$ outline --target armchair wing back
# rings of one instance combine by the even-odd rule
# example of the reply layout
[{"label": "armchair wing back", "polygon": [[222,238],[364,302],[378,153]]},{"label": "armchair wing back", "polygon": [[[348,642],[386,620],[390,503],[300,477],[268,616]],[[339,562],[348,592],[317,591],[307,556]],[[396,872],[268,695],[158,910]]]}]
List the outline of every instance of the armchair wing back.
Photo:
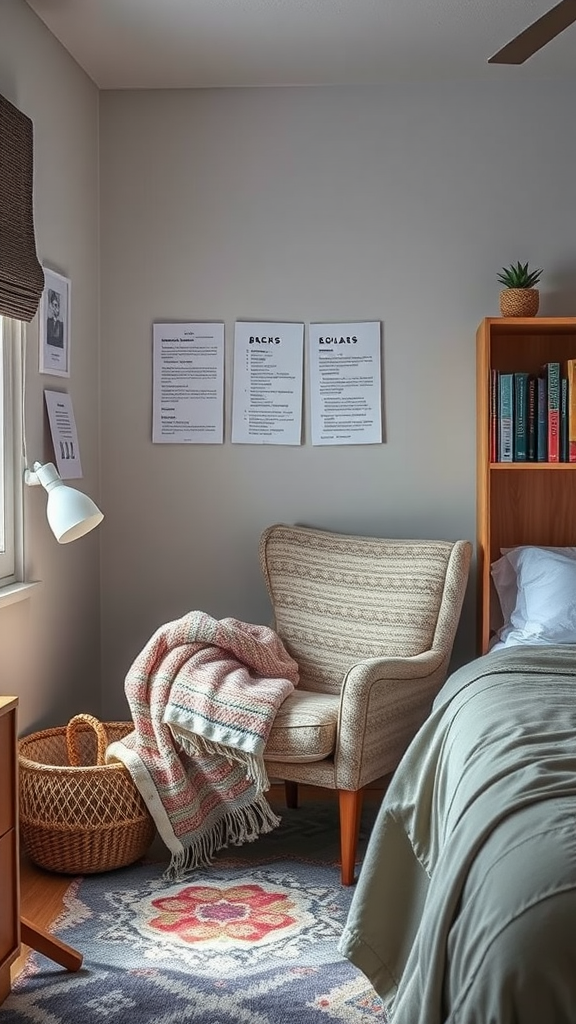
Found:
[{"label": "armchair wing back", "polygon": [[275,525],[265,530],[260,540],[260,562],[274,612],[275,629],[300,668],[300,686],[305,690],[339,693],[347,671],[361,659],[383,657],[408,658],[433,649],[450,657],[459,620],[472,550],[469,542],[394,540],[346,535],[303,527]]},{"label": "armchair wing back", "polygon": [[392,772],[429,711],[433,700],[446,678],[468,578],[472,547],[468,540],[397,540],[347,535],[305,527],[276,524],[265,529],[260,540],[260,562],[274,613],[274,628],[301,671],[299,686],[278,713],[264,753],[270,774],[285,781],[288,806],[296,806],[298,782],[338,790],[340,815],[343,884],[352,884],[363,786]]}]

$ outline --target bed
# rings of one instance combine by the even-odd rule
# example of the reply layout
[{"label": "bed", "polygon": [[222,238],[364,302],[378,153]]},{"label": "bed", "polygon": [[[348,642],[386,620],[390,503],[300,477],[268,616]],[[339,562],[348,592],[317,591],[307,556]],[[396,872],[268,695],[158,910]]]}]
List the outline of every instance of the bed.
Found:
[{"label": "bed", "polygon": [[573,1024],[576,1020],[576,644],[531,640],[526,644],[503,635],[498,648],[455,671],[438,694],[429,717],[407,750],[389,786],[373,830],[340,943],[340,951],[369,978],[393,1024]]}]

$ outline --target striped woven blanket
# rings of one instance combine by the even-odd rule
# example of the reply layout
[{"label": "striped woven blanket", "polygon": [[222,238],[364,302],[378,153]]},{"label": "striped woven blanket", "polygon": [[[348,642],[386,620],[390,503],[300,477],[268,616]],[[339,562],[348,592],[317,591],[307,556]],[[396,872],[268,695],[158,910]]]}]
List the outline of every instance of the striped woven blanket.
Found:
[{"label": "striped woven blanket", "polygon": [[198,866],[209,863],[216,852],[229,844],[240,845],[274,829],[279,823],[264,794],[269,785],[262,756],[278,708],[298,683],[298,667],[272,629],[229,618],[217,620],[198,610],[159,628],[136,658],[126,676],[125,691],[135,730],[107,748],[107,761],[121,760],[130,772],[151,813],[159,833],[172,855],[165,877],[177,878]]}]

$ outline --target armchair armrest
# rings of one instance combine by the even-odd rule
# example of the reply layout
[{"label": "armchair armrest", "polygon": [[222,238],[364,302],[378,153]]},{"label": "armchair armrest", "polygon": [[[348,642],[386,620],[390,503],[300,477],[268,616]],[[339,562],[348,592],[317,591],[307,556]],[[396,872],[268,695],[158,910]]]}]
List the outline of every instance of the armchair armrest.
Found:
[{"label": "armchair armrest", "polygon": [[431,650],[415,656],[406,658],[395,657],[366,659],[357,663],[348,670],[342,685],[335,755],[336,781],[338,789],[357,789],[376,779],[393,771],[411,740],[427,716],[434,698],[446,678],[448,663],[447,653]]},{"label": "armchair armrest", "polygon": [[411,657],[383,657],[364,659],[356,663],[348,670],[342,685],[342,697],[346,691],[347,699],[360,698],[362,694],[369,691],[370,687],[376,684],[385,684],[389,681],[395,681],[421,678],[429,675],[434,672],[444,663],[446,656],[445,652],[431,650]]}]

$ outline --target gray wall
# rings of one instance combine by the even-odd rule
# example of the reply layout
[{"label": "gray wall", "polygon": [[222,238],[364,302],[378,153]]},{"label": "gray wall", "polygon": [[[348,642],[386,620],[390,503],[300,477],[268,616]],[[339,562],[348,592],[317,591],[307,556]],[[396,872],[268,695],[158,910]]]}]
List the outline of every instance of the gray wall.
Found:
[{"label": "gray wall", "polygon": [[[278,520],[344,531],[395,537],[475,538],[475,329],[483,316],[499,314],[497,274],[503,264],[519,259],[543,267],[541,313],[576,314],[576,248],[574,238],[576,144],[573,89],[551,83],[523,85],[520,71],[515,85],[447,84],[397,87],[111,92],[101,95],[102,451],[102,501],[107,514],[102,543],[103,702],[108,716],[124,715],[123,679],[131,661],[158,625],[193,608],[254,621],[268,621],[269,606],[258,568],[257,544],[263,526]],[[311,447],[308,428],[302,448],[233,445],[229,442],[233,323],[236,318],[304,321],[374,319],[383,321],[385,443],[381,446]],[[166,319],[225,320],[227,336],[226,443],[220,447],[151,445],[151,324]],[[471,582],[453,663],[474,655],[474,602]]]},{"label": "gray wall", "polygon": [[[541,312],[576,314],[574,88],[551,83],[524,85],[520,68],[516,85],[488,87],[473,83],[377,88],[273,89],[101,94],[22,0],[0,3],[0,91],[33,118],[35,129],[35,208],[39,257],[72,279],[72,375],[68,381],[38,374],[37,323],[28,329],[26,428],[30,460],[52,458],[43,400],[44,387],[63,388],[73,396],[85,478],[80,482],[107,514],[100,529],[69,546],[58,546],[46,524],[44,491],[26,489],[27,576],[44,580],[32,599],[0,610],[0,690],[20,696],[20,731],[63,722],[78,710],[102,711],[104,717],[126,716],[123,680],[131,661],[158,625],[193,608],[265,622],[270,613],[256,558],[261,528],[273,521],[299,522],[343,531],[394,536],[475,537],[475,329],[482,316],[498,314],[496,273],[503,264],[519,258],[544,267]],[[309,444],[307,400],[305,442],[301,448],[230,445],[231,342],[235,318],[316,320],[377,319],[383,322],[385,445],[315,448]],[[225,319],[228,339],[226,443],[219,447],[151,445],[151,323],[176,318]],[[471,584],[457,643],[455,663],[474,654],[474,602]]]},{"label": "gray wall", "polygon": [[[0,0],[0,92],[32,118],[34,125],[35,165],[34,194],[37,248],[40,260],[71,279],[71,376],[67,380],[38,374],[38,327],[36,318],[28,327],[26,381],[26,435],[29,463],[54,459],[44,407],[43,389],[67,391],[72,397],[80,444],[84,478],[77,484],[99,502],[99,361],[98,90],[23,0]],[[99,549],[101,536],[97,531],[70,545],[58,545],[46,522],[46,491],[39,487],[24,489],[27,578],[43,580],[43,587],[29,600],[0,609],[0,692],[20,697],[19,724],[21,733],[64,722],[78,710],[98,711],[100,706],[100,578]]]}]

